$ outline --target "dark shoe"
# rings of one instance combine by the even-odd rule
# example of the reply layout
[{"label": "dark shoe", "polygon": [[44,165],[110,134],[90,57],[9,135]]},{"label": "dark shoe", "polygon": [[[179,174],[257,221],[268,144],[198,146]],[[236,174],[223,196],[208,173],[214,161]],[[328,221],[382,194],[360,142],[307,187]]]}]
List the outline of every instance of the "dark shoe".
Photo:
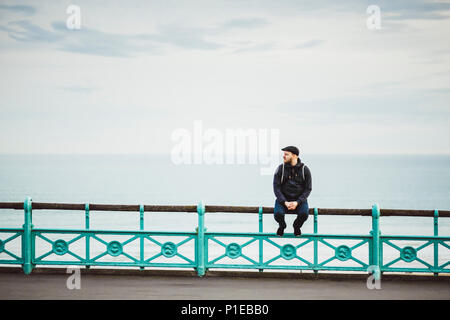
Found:
[{"label": "dark shoe", "polygon": [[283,236],[284,234],[284,228],[283,227],[279,227],[277,230],[277,235],[279,236]]},{"label": "dark shoe", "polygon": [[294,228],[294,235],[298,237],[299,236],[301,236],[301,232],[300,228]]}]

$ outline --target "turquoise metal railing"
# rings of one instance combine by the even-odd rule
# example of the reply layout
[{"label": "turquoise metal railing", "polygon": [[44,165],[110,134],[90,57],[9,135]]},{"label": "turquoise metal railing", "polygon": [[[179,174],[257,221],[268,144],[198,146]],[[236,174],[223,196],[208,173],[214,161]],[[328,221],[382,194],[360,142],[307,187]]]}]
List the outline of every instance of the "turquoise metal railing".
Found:
[{"label": "turquoise metal railing", "polygon": [[[357,271],[373,273],[376,280],[384,272],[430,272],[436,274],[450,272],[450,261],[445,259],[450,256],[449,237],[438,235],[438,217],[450,217],[450,211],[408,210],[382,210],[375,204],[371,210],[341,209],[310,209],[314,217],[312,234],[302,234],[300,238],[290,234],[280,237],[273,233],[263,233],[263,213],[269,214],[273,212],[273,208],[264,207],[232,207],[206,206],[201,202],[196,206],[143,206],[81,204],[60,204],[32,203],[31,197],[27,197],[23,203],[0,203],[0,209],[24,209],[24,223],[22,228],[0,228],[0,264],[21,264],[25,274],[30,274],[36,265],[79,265],[88,268],[92,266],[118,266],[138,267],[142,270],[149,267],[178,268],[194,268],[199,276],[204,276],[208,269],[218,268],[225,269],[256,269],[260,271],[272,269],[287,270],[312,270],[316,273],[322,270],[345,271]],[[227,212],[258,213],[259,232],[253,233],[207,232],[205,225],[205,215],[209,212]],[[381,215],[420,216],[431,216],[432,212],[434,236],[382,235],[379,227]],[[198,217],[197,229],[191,232],[150,231],[144,229],[144,212],[161,211],[196,212]],[[38,209],[85,210],[85,229],[52,229],[34,228],[32,221],[33,206]],[[372,229],[369,234],[318,234],[318,212],[322,215],[353,215],[372,216]],[[90,228],[90,214],[92,210],[113,211],[139,211],[139,230],[94,230]],[[7,249],[12,241],[18,237],[21,241],[21,257]],[[427,261],[419,255],[427,248],[431,248],[432,261]],[[389,249],[394,250],[395,254],[392,260],[383,257],[383,253]],[[357,257],[355,252],[362,249],[363,257]],[[76,249],[84,248],[84,253],[75,253]],[[102,248],[95,252],[93,243]],[[328,253],[322,254],[320,249],[327,249]],[[3,240],[3,235],[11,235]],[[414,246],[411,242],[421,242]],[[332,243],[341,240],[341,244]],[[248,250],[254,244],[254,250]],[[306,250],[307,246],[311,246],[311,250]]]}]

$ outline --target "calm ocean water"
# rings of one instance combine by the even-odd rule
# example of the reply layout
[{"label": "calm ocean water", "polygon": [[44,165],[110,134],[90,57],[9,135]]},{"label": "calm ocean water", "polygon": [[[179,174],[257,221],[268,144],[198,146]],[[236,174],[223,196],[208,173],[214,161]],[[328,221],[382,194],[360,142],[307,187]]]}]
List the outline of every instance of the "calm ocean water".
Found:
[{"label": "calm ocean water", "polygon": [[[168,155],[0,155],[0,201],[23,201],[26,196],[31,196],[34,202],[46,202],[130,204],[177,204],[196,205],[200,199],[210,205],[232,205],[273,206],[274,198],[271,175],[260,175],[260,165],[174,165]],[[308,200],[310,207],[327,208],[370,208],[376,202],[383,208],[420,209],[435,209],[450,210],[450,156],[438,155],[304,155],[302,159],[311,169],[313,180],[313,190]],[[197,215],[192,213],[145,213],[145,230],[193,231],[197,223]],[[258,230],[258,215],[213,213],[206,216],[207,231],[233,231],[254,232]],[[384,234],[406,234],[433,235],[433,218],[382,217],[380,231]],[[371,228],[370,217],[341,217],[319,216],[319,233],[368,234]],[[33,223],[36,228],[84,228],[84,212],[61,211],[33,211]],[[139,213],[125,213],[91,212],[91,228],[139,230]],[[0,227],[20,227],[23,223],[23,211],[2,210],[0,216]],[[439,235],[450,236],[450,219],[441,218],[439,222]],[[264,231],[272,232],[276,231],[276,224],[271,215],[264,215]],[[305,234],[313,231],[311,216],[302,229]],[[289,215],[287,221],[290,229],[294,217]]]}]

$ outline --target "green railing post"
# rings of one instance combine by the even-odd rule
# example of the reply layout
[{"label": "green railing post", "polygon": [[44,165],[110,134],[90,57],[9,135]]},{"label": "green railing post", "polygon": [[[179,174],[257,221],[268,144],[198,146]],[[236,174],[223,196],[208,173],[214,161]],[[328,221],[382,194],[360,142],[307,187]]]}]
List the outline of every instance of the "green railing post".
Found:
[{"label": "green railing post", "polygon": [[205,207],[202,201],[200,201],[197,206],[198,220],[197,235],[198,233],[197,240],[197,272],[198,276],[205,276],[205,239],[204,235],[205,231],[204,225]]},{"label": "green railing post", "polygon": [[318,209],[316,208],[314,208],[314,223],[313,225],[315,238],[314,236],[314,273],[317,274],[318,272],[317,266],[318,264],[318,240],[317,236],[318,230]]},{"label": "green railing post", "polygon": [[[263,232],[263,210],[262,206],[260,206],[258,211],[259,221],[259,234],[261,235]],[[260,237],[259,242],[259,263],[262,267],[263,263],[263,241],[262,237]],[[260,268],[259,271],[259,272],[263,272],[264,269]]]},{"label": "green railing post", "polygon": [[[144,261],[144,237],[141,233],[140,240],[140,261],[143,265]],[[143,231],[144,229],[144,205],[140,205],[140,231]],[[140,270],[144,270],[145,269],[144,266],[140,266]]]},{"label": "green railing post", "polygon": [[32,260],[33,252],[34,254],[32,239],[32,227],[33,229],[32,220],[32,200],[30,197],[26,197],[24,204],[24,221],[23,230],[22,247],[23,265],[23,269],[25,274],[30,274],[33,268]]},{"label": "green railing post", "polygon": [[379,227],[380,211],[378,204],[372,205],[372,229],[371,233],[372,237],[372,253],[371,251],[372,257],[371,262],[374,267],[373,272],[375,280],[379,280],[381,276],[380,265],[381,264],[380,257],[381,246],[380,241],[380,231]]},{"label": "green railing post", "polygon": [[[90,229],[90,216],[89,203],[86,203],[85,206],[85,229],[88,230]],[[85,247],[86,253],[86,262],[89,263],[90,257],[90,234],[86,234],[86,249]],[[90,268],[90,265],[88,264],[87,263],[85,267],[88,269]]]},{"label": "green railing post", "polygon": [[[439,244],[438,241],[434,240],[434,269],[437,271],[439,267],[438,254],[438,248]],[[437,237],[438,237],[438,220],[439,214],[437,208],[434,212],[434,236]],[[434,272],[434,276],[438,276],[438,272]]]}]

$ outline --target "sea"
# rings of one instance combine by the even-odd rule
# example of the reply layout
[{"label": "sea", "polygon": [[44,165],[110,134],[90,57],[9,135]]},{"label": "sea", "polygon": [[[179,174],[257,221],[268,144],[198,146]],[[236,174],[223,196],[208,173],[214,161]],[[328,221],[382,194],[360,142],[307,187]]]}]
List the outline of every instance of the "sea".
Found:
[{"label": "sea", "polygon": [[[36,202],[165,205],[197,205],[200,201],[208,205],[274,206],[275,198],[273,191],[273,175],[262,175],[260,164],[175,164],[169,154],[146,155],[103,154],[99,155],[67,154],[26,154],[20,155],[0,155],[0,201],[23,201],[28,195]],[[300,159],[310,168],[312,175],[312,191],[308,199],[310,208],[340,208],[369,209],[376,203],[382,209],[409,209],[450,210],[450,155],[303,154]],[[206,232],[258,232],[258,214],[220,213],[207,213],[205,219]],[[193,232],[197,226],[197,213],[169,213],[145,212],[144,230],[153,231],[182,231]],[[318,216],[318,231],[322,234],[335,234],[368,235],[371,229],[371,218],[359,216],[322,216]],[[433,235],[433,217],[380,217],[380,230],[383,235]],[[33,210],[33,228],[82,229],[86,226],[84,211]],[[90,212],[90,229],[139,230],[139,212],[94,212]],[[0,228],[20,228],[23,224],[23,210],[2,210],[0,212]],[[277,225],[271,214],[264,214],[263,232],[276,232]],[[439,218],[439,236],[450,236],[450,218]],[[433,264],[432,245],[418,252],[426,262]],[[450,260],[450,249],[440,245],[439,258],[443,263]],[[399,250],[387,245],[383,259],[397,258]],[[215,248],[210,250],[210,258],[223,254],[225,247],[214,242]],[[313,220],[311,215],[302,228],[304,234],[313,233]],[[9,250],[20,255],[20,240],[8,242]],[[398,247],[410,245],[418,247],[425,242],[403,241]],[[294,216],[287,216],[287,233],[291,232]],[[362,252],[361,259],[367,258],[367,244],[357,248]],[[325,245],[323,257],[334,254],[332,248]],[[310,256],[312,249],[305,245],[297,248]],[[248,247],[249,254],[256,255],[258,251],[257,245]],[[42,254],[51,245],[43,239],[38,239],[43,243]],[[157,253],[161,248],[153,244],[148,254]],[[278,254],[278,248],[267,243],[274,255]],[[186,246],[191,252],[194,246],[191,240]],[[81,243],[73,248],[84,250]],[[98,252],[104,250],[99,242]],[[399,261],[408,267],[413,264]]]}]

